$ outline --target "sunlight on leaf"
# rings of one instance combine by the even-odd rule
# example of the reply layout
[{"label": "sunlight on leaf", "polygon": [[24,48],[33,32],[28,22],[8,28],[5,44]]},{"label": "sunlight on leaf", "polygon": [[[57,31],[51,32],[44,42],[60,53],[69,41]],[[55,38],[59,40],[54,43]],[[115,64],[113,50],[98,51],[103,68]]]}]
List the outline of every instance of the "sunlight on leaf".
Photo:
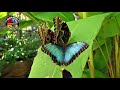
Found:
[{"label": "sunlight on leaf", "polygon": [[6,16],[7,16],[7,12],[0,12],[0,18],[2,18]]}]

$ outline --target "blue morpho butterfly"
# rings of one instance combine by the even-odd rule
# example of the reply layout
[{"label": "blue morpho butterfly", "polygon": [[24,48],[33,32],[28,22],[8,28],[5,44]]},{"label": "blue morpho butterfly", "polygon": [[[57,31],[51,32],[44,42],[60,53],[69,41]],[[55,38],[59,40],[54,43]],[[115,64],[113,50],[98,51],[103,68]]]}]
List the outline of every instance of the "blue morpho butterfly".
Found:
[{"label": "blue morpho butterfly", "polygon": [[66,65],[66,66],[73,62],[73,60],[75,60],[80,54],[82,52],[86,49],[88,48],[88,44],[83,42],[76,42],[69,44],[66,43],[68,42],[70,35],[71,37],[71,32],[70,32],[68,27],[65,21],[63,21],[60,17],[56,17],[53,19],[54,25],[54,32],[47,28],[45,26],[40,28],[39,33],[40,39],[41,37],[42,46],[41,50],[45,53],[49,55],[52,59],[54,62],[55,63],[59,65]]}]

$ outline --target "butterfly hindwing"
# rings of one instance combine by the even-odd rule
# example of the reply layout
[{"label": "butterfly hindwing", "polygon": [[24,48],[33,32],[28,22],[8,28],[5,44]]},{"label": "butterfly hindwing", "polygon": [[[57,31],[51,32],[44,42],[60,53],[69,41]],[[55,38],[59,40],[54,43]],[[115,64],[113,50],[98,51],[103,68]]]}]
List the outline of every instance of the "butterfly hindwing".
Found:
[{"label": "butterfly hindwing", "polygon": [[68,65],[74,61],[72,60],[74,60],[81,54],[79,53],[83,52],[86,48],[87,50],[88,44],[80,42],[77,42],[70,44],[66,46],[65,51],[64,48],[56,44],[53,44],[49,43],[51,44],[47,44],[43,47],[42,51],[43,49],[43,52],[47,53],[52,59],[55,63],[59,65],[64,65],[62,64],[67,65]]},{"label": "butterfly hindwing", "polygon": [[63,48],[55,44],[50,44],[52,43],[48,44],[46,44],[43,48],[42,46],[42,51],[49,55],[52,59],[53,61],[59,65],[62,65],[63,63],[64,56],[63,49]]}]

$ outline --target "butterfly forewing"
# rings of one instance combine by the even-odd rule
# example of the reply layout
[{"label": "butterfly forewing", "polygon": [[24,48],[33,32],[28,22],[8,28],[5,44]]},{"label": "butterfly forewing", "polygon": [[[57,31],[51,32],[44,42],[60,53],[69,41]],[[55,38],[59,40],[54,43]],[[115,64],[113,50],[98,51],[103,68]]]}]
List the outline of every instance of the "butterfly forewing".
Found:
[{"label": "butterfly forewing", "polygon": [[77,42],[75,43],[74,43],[67,45],[65,54],[64,59],[64,64],[67,65],[68,65],[74,61],[81,53],[82,52],[86,49],[88,48],[88,44],[83,42]]},{"label": "butterfly forewing", "polygon": [[69,30],[69,29],[65,21],[63,21],[60,17],[56,17],[53,19],[54,25],[54,43],[55,43],[61,46],[65,46],[67,43],[70,37],[71,33]]},{"label": "butterfly forewing", "polygon": [[68,27],[65,21],[64,23],[63,21],[61,30],[65,31],[64,32],[64,34],[62,38],[65,44],[67,44],[68,41],[71,35],[71,32],[70,32]]}]

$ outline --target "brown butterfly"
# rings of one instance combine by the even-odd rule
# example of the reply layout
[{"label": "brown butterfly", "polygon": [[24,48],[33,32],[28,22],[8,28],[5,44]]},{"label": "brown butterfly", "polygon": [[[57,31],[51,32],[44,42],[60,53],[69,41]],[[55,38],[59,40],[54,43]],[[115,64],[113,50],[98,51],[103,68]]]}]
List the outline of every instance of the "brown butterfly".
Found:
[{"label": "brown butterfly", "polygon": [[44,25],[45,26],[41,26],[38,32],[38,34],[39,34],[42,46],[49,43],[53,43],[54,33],[54,32],[49,29],[48,28],[48,27]]},{"label": "brown butterfly", "polygon": [[55,17],[53,20],[54,24],[54,43],[55,43],[61,46],[65,46],[66,45],[68,41],[70,36],[71,36],[71,33],[65,21],[63,20],[59,17]]}]

